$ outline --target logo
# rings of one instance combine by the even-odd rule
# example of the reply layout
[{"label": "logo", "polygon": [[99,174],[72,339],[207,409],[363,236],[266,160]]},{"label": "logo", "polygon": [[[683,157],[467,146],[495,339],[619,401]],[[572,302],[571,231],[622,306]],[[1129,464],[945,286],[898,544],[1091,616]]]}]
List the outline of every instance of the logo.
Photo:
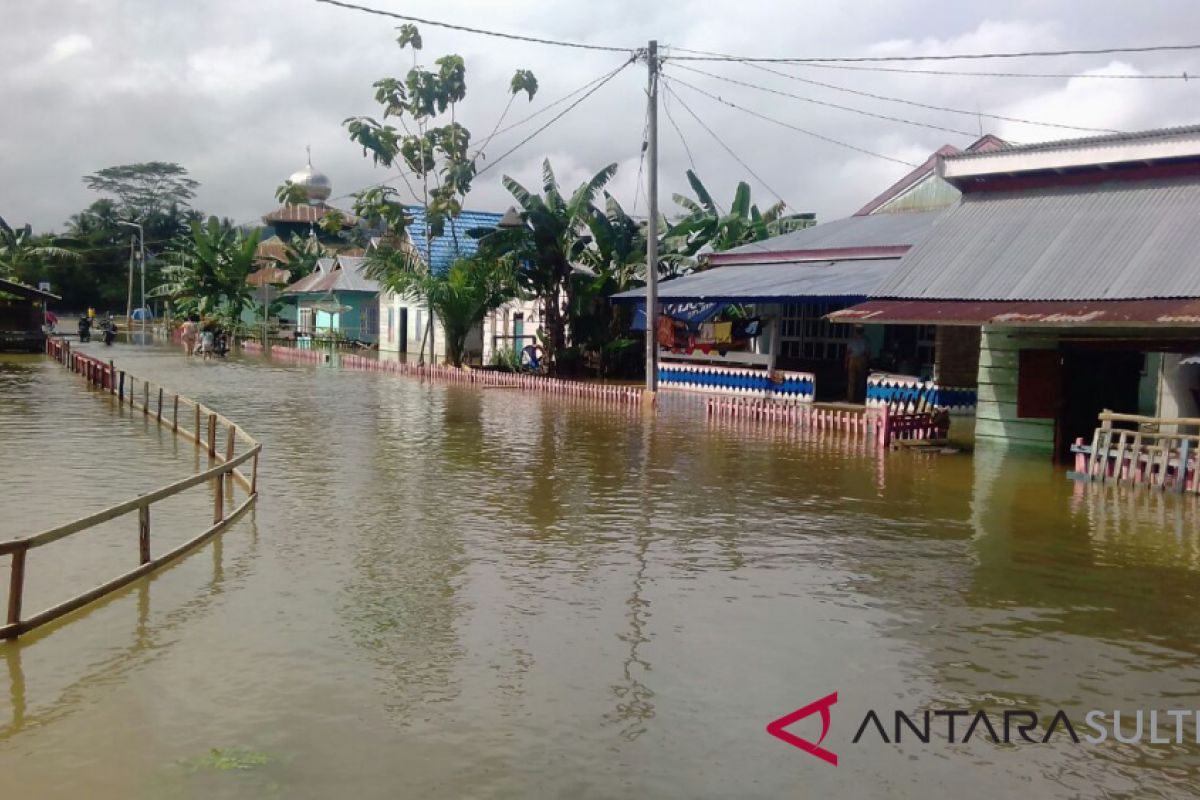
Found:
[{"label": "logo", "polygon": [[[831,720],[830,707],[838,702],[838,694],[834,692],[823,698],[769,723],[766,728],[767,732],[773,736],[835,766],[839,763],[837,755],[819,746],[829,732]],[[787,727],[819,711],[822,727],[821,734],[816,743],[801,738],[786,730]]]}]

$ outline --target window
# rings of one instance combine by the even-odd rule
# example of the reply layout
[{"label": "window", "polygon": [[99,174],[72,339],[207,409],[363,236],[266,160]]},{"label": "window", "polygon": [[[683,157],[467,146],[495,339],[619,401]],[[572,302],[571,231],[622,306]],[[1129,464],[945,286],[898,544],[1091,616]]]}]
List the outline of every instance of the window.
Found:
[{"label": "window", "polygon": [[422,326],[422,311],[419,307],[415,312],[414,334],[412,338],[417,339],[421,338]]},{"label": "window", "polygon": [[823,316],[846,306],[841,304],[823,303],[784,304],[782,319],[780,356],[800,360],[839,361],[844,358],[847,341],[852,337],[853,325],[829,322]]},{"label": "window", "polygon": [[315,327],[315,311],[310,308],[300,308],[298,316],[297,332],[301,334],[313,334]]},{"label": "window", "polygon": [[363,334],[369,336],[378,336],[379,330],[379,312],[378,305],[370,305],[363,310],[362,323]]}]

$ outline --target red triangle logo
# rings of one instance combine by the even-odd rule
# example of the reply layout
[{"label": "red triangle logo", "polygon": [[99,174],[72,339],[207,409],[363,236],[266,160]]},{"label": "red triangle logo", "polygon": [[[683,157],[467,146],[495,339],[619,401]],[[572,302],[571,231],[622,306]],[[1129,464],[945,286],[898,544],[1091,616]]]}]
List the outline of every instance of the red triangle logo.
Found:
[{"label": "red triangle logo", "polygon": [[[830,707],[837,703],[838,696],[835,692],[825,697],[769,723],[766,728],[769,734],[835,766],[839,763],[837,755],[819,746],[829,731],[831,720]],[[819,711],[823,728],[820,737],[815,744],[786,731],[786,727]]]}]

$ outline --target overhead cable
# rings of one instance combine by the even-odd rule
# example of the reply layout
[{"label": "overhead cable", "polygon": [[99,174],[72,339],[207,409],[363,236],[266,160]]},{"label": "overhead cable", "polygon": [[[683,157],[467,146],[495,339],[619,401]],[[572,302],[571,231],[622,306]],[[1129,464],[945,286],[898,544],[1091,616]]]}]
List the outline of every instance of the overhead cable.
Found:
[{"label": "overhead cable", "polygon": [[314,0],[317,2],[359,12],[463,32],[546,45],[570,48],[629,53],[634,52],[637,48],[607,46],[543,38],[520,34],[515,34],[437,21],[364,6],[339,0]]},{"label": "overhead cable", "polygon": [[[973,60],[1029,58],[1162,52],[1200,51],[1200,44],[1183,44],[1179,45],[1161,45],[1082,49],[1047,50],[1041,51],[1021,51],[891,56],[775,57],[744,56],[708,53],[688,56],[674,56],[675,60],[722,61],[746,61],[788,63],[872,63]],[[673,48],[680,51],[691,53],[700,51],[691,51],[684,48]]]},{"label": "overhead cable", "polygon": [[679,79],[678,77],[673,77],[670,82],[683,86],[718,102],[747,114],[792,130],[822,141],[880,159],[914,168],[919,165],[895,157],[889,156],[818,133],[771,117],[752,110]]},{"label": "overhead cable", "polygon": [[883,120],[951,133],[971,138],[977,138],[977,134],[970,132],[918,121],[887,115],[798,95],[784,91],[734,79],[681,64],[676,64],[673,68],[685,70],[729,83],[793,99],[804,102]]}]

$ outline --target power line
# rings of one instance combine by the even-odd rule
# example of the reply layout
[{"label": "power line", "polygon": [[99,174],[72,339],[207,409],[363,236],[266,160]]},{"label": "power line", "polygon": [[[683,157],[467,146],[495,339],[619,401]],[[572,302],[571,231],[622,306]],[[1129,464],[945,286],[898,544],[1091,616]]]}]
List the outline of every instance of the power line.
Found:
[{"label": "power line", "polygon": [[1074,131],[1096,133],[1120,133],[1115,130],[1071,125],[985,113],[929,104],[902,98],[878,94],[814,80],[791,74],[755,63],[745,63],[745,66],[802,83],[883,101],[902,104],[925,109],[968,116],[977,118],[981,117],[995,120]]},{"label": "power line", "polygon": [[[676,79],[667,80],[664,76],[663,81],[667,91],[689,114],[734,160],[785,206],[789,205],[782,196],[742,160],[732,148],[728,146],[674,90],[672,85]],[[684,85],[689,85],[680,81]]]},{"label": "power line", "polygon": [[731,101],[688,83],[677,78],[672,78],[672,83],[677,83],[718,102],[758,118],[795,131],[819,140],[881,159],[913,168],[917,167],[917,164],[876,152],[802,128],[746,108]]},{"label": "power line", "polygon": [[[869,63],[1001,59],[1094,55],[1104,55],[1157,52],[1172,52],[1200,50],[1200,44],[1184,44],[1180,45],[1154,45],[1150,46],[1003,52],[965,53],[934,55],[829,57],[753,57],[708,53],[690,56],[672,56],[677,60],[720,61],[744,61],[784,63]],[[700,53],[683,48],[674,48],[681,52]]]},{"label": "power line", "polygon": [[842,70],[946,76],[1008,78],[1057,79],[1178,80],[1186,81],[1195,80],[1197,76],[1189,75],[1186,71],[1179,74],[1128,74],[1001,72],[953,70],[922,69],[876,66],[864,66],[845,64],[795,62],[794,66]]},{"label": "power line", "polygon": [[741,81],[680,64],[674,67],[703,75],[729,83],[805,102],[887,121],[946,132],[971,138],[977,138],[976,134],[969,132],[937,125],[877,113],[829,102],[801,96],[780,90]]},{"label": "power line", "polygon": [[338,0],[314,0],[317,2],[359,12],[463,32],[546,45],[571,48],[615,52],[633,53],[637,48],[606,46],[559,40],[496,31],[437,21],[368,7]]},{"label": "power line", "polygon": [[[565,95],[521,119],[494,132],[493,136],[500,135],[519,127],[554,108],[612,75],[612,71],[607,71]],[[622,67],[626,66],[630,62],[625,62]]]},{"label": "power line", "polygon": [[507,157],[533,139],[560,119],[613,79],[618,74],[634,62],[636,56],[632,56],[627,61],[607,75],[604,79],[536,130],[486,166],[476,172],[476,178],[497,165]]},{"label": "power line", "polygon": [[689,161],[690,166],[695,173],[696,165],[689,146],[681,129],[675,120],[671,112],[669,104],[664,96],[663,108],[670,123],[678,135]]},{"label": "power line", "polygon": [[[639,151],[639,162],[637,174],[635,180],[635,192],[632,210],[631,214],[636,214],[639,197],[645,194],[642,179],[644,168],[646,154],[649,144],[649,140],[648,136],[649,130],[650,103],[648,99],[645,110],[641,140]],[[649,199],[647,196],[647,205],[649,205]]]}]

